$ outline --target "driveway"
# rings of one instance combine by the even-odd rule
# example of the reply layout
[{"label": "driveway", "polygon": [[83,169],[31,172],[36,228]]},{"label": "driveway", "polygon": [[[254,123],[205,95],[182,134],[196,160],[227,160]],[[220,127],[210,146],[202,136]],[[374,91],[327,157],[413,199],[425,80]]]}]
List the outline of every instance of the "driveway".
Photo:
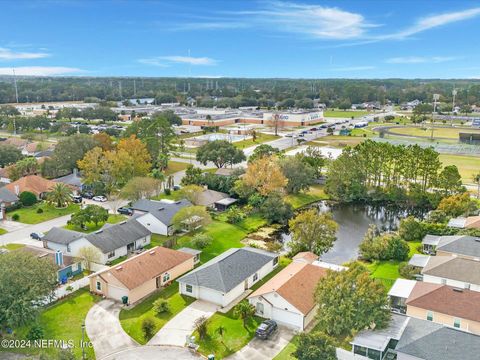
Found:
[{"label": "driveway", "polygon": [[93,306],[88,313],[85,322],[87,335],[92,343],[96,354],[96,359],[103,359],[114,353],[139,346],[130,336],[126,334],[120,324],[118,316],[121,308],[120,304],[116,303],[111,300],[103,300]]},{"label": "driveway", "polygon": [[203,316],[209,317],[217,311],[218,306],[214,304],[199,300],[197,300],[184,309],[162,327],[153,338],[149,341],[147,345],[167,345],[184,346],[187,336],[190,336],[193,331],[195,320]]},{"label": "driveway", "polygon": [[294,330],[279,325],[277,332],[267,340],[262,340],[255,338],[239,351],[227,358],[230,360],[249,360],[253,359],[258,360],[269,360],[275,357],[291,340],[295,334]]},{"label": "driveway", "polygon": [[171,359],[180,360],[194,360],[203,359],[199,354],[192,353],[189,349],[172,346],[150,346],[146,346],[138,347],[120,351],[103,358],[103,360],[173,360]]}]

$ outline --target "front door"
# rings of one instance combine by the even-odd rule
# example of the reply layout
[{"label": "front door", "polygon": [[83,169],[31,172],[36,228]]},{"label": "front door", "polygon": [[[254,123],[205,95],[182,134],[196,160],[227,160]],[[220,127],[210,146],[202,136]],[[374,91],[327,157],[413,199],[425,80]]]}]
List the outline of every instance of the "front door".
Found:
[{"label": "front door", "polygon": [[161,287],[161,277],[157,277],[156,280],[156,287],[157,289]]},{"label": "front door", "polygon": [[131,243],[127,245],[127,252],[131,252],[135,250],[135,243]]}]

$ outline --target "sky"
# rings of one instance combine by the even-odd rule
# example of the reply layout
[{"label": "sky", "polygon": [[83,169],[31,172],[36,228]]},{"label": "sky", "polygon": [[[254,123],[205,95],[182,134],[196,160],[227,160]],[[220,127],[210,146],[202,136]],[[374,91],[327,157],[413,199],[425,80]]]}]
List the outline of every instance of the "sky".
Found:
[{"label": "sky", "polygon": [[398,1],[321,1],[317,0],[285,1],[226,0],[220,1],[194,0],[131,1],[45,0],[35,1],[0,1],[0,75],[11,75],[13,70],[19,75],[132,76],[176,77],[325,78],[480,78],[480,1],[450,1],[434,0]]}]

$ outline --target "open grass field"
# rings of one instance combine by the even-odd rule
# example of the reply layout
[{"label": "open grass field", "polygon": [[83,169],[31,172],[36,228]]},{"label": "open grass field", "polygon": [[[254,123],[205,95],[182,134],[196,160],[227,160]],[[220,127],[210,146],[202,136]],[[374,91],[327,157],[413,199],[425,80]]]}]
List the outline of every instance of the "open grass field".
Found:
[{"label": "open grass field", "polygon": [[459,171],[462,178],[462,182],[465,184],[472,184],[474,183],[473,179],[474,175],[480,173],[480,157],[462,155],[440,154],[440,160],[444,166],[451,165],[456,165]]},{"label": "open grass field", "polygon": [[[447,128],[446,128],[435,127],[434,129],[433,138],[445,138],[455,140],[459,139],[459,133],[462,132],[476,133],[480,134],[480,130],[474,129]],[[426,126],[410,126],[399,128],[395,128],[388,130],[393,134],[397,134],[415,136],[431,137],[431,129],[428,125]]]},{"label": "open grass field", "polygon": [[[19,222],[29,224],[36,224],[42,222],[73,213],[79,210],[80,208],[78,204],[70,204],[67,208],[58,209],[52,206],[45,203],[46,202],[42,202],[32,206],[19,209],[8,213],[9,218],[15,214],[19,214]],[[40,207],[44,211],[41,213],[36,213]]]},{"label": "open grass field", "polygon": [[248,148],[249,147],[278,139],[281,136],[276,136],[271,134],[257,133],[257,137],[255,143],[252,138],[236,142],[233,143],[234,146],[240,149]]},{"label": "open grass field", "polygon": [[370,112],[358,110],[360,111],[345,110],[341,110],[337,109],[339,110],[328,110],[324,111],[324,117],[332,117],[347,118],[351,118],[352,116],[356,118],[359,117],[369,114],[369,113]]},{"label": "open grass field", "polygon": [[168,167],[165,171],[165,173],[167,176],[172,174],[186,169],[189,165],[188,163],[179,162],[173,161],[169,161],[168,163]]},{"label": "open grass field", "polygon": [[285,197],[285,201],[291,204],[294,209],[296,209],[314,202],[328,199],[328,195],[325,193],[322,185],[314,185],[310,187],[309,191],[305,192],[301,192],[297,194],[290,194]]},{"label": "open grass field", "polygon": [[359,137],[353,136],[343,136],[332,135],[326,136],[321,138],[317,140],[307,142],[306,145],[317,146],[327,146],[337,148],[343,148],[347,146],[353,146],[357,145],[365,140],[366,138],[358,136]]},{"label": "open grass field", "polygon": [[[155,328],[154,333],[158,332],[168,321],[196,299],[189,297],[180,295],[178,291],[178,283],[174,281],[171,285],[164,289],[151,295],[139,304],[131,309],[127,310],[123,308],[120,313],[120,322],[124,330],[135,340],[141,344],[145,344],[150,339],[145,339],[141,327],[142,321],[147,318],[151,318],[155,324]],[[167,300],[170,306],[170,311],[168,312],[157,315],[153,309],[153,305],[154,301],[161,298]]]},{"label": "open grass field", "polygon": [[[43,339],[74,340],[75,344],[73,351],[76,358],[81,358],[82,350],[78,345],[82,339],[82,331],[81,327],[89,310],[100,298],[89,293],[86,287],[77,291],[63,299],[46,308],[40,314],[37,321],[44,331]],[[16,337],[20,339],[25,339],[29,329],[28,325],[15,331]],[[94,359],[94,349],[86,347],[86,351],[87,359]],[[85,333],[85,341],[88,341],[88,337]]]}]

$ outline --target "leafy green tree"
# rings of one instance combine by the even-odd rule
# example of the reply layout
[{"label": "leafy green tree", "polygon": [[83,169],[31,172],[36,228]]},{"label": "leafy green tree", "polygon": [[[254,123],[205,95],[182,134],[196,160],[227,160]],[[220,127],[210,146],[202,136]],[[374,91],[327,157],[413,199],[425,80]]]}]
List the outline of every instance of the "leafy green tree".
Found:
[{"label": "leafy green tree", "polygon": [[80,228],[84,228],[86,224],[90,223],[94,223],[96,227],[100,223],[107,221],[109,216],[108,210],[98,205],[87,205],[86,207],[71,215],[70,223],[79,227]]},{"label": "leafy green tree", "polygon": [[48,203],[53,204],[57,208],[65,208],[68,204],[72,202],[72,192],[70,188],[66,185],[62,183],[56,183],[52,189],[48,194],[46,199]]},{"label": "leafy green tree", "polygon": [[214,163],[217,168],[222,168],[228,165],[233,165],[241,162],[247,159],[246,158],[242,150],[236,148],[234,145],[227,141],[223,140],[216,140],[207,143],[199,148],[198,148],[196,156],[197,161],[198,161],[205,165],[210,161]]},{"label": "leafy green tree", "polygon": [[149,198],[153,196],[158,195],[161,191],[162,184],[160,180],[150,177],[135,177],[130,180],[127,183],[121,190],[120,195],[121,198],[129,200],[133,202],[143,198]]},{"label": "leafy green tree", "polygon": [[189,165],[186,170],[185,172],[185,176],[182,178],[181,183],[183,185],[189,185],[194,184],[199,185],[202,183],[203,175],[202,177],[203,172],[202,169],[192,166],[194,165]]},{"label": "leafy green tree", "polygon": [[255,315],[255,307],[248,302],[248,300],[242,300],[241,302],[237,304],[234,308],[234,314],[242,320],[244,328],[249,320]]},{"label": "leafy green tree", "polygon": [[23,158],[23,156],[20,150],[14,146],[12,145],[6,144],[4,145],[0,145],[0,167],[4,167],[15,163],[21,159]]},{"label": "leafy green tree", "polygon": [[287,224],[289,219],[293,216],[293,211],[292,206],[284,201],[282,197],[279,193],[274,192],[267,196],[265,200],[262,204],[259,210],[262,215],[267,221],[269,224],[276,223],[283,224]]},{"label": "leafy green tree", "polygon": [[190,231],[200,226],[206,226],[211,222],[211,218],[208,212],[204,206],[189,206],[181,209],[173,216],[172,221],[173,226],[177,231],[184,230]]},{"label": "leafy green tree", "polygon": [[407,241],[421,241],[426,234],[425,230],[421,222],[416,219],[412,216],[402,219],[401,219],[398,231],[401,238]]},{"label": "leafy green tree", "polygon": [[38,171],[38,163],[36,158],[32,157],[27,157],[20,160],[13,166],[8,169],[8,173],[11,180],[14,181],[19,179],[22,177],[29,175],[35,175]]},{"label": "leafy green tree", "polygon": [[408,259],[409,249],[408,244],[398,236],[396,234],[390,233],[381,234],[373,237],[367,231],[367,233],[359,247],[359,250],[362,258],[368,260],[398,260],[402,261]]},{"label": "leafy green tree", "polygon": [[381,282],[371,277],[369,271],[363,266],[358,263],[353,263],[346,271],[333,271],[329,270],[327,276],[322,279],[317,286],[315,294],[316,301],[319,306],[317,317],[319,329],[330,335],[336,336],[353,334],[358,331],[374,326],[379,329],[383,328],[388,325],[391,315],[388,307],[389,303],[386,290]]},{"label": "leafy green tree", "polygon": [[314,171],[314,175],[316,178],[320,177],[322,173],[322,169],[326,166],[326,158],[322,154],[319,148],[312,146],[308,146],[303,154],[300,155],[303,162],[309,165]]},{"label": "leafy green tree", "polygon": [[437,180],[437,186],[441,188],[446,195],[455,193],[462,192],[462,185],[461,176],[456,165],[450,165],[444,167],[440,173]]},{"label": "leafy green tree", "polygon": [[19,194],[19,199],[22,205],[27,207],[30,206],[34,205],[37,201],[37,198],[35,194],[31,192],[27,191],[24,191]]},{"label": "leafy green tree", "polygon": [[470,193],[462,193],[464,194],[453,195],[442,199],[437,208],[439,210],[443,211],[447,216],[454,217],[465,216],[469,216],[475,213],[478,209],[477,202],[470,198]]},{"label": "leafy green tree", "polygon": [[288,181],[285,188],[288,194],[294,193],[298,193],[303,190],[307,190],[314,181],[314,170],[311,166],[304,162],[303,162],[301,157],[296,156],[294,157],[288,157],[281,159],[280,164],[281,169],[283,174]]},{"label": "leafy green tree", "polygon": [[192,185],[194,184],[190,185],[187,185],[181,188],[180,193],[181,197],[186,199],[190,201],[192,204],[197,205],[200,200],[201,194],[204,192],[204,188],[198,185]]},{"label": "leafy green tree", "polygon": [[77,166],[77,162],[83,158],[87,152],[93,149],[98,144],[92,136],[84,134],[76,134],[59,140],[54,150],[53,159],[57,164],[58,168],[71,173]]},{"label": "leafy green tree", "polygon": [[338,224],[334,221],[331,213],[319,213],[317,209],[310,209],[300,213],[288,222],[291,233],[292,239],[289,244],[293,254],[303,251],[310,251],[320,256],[331,249],[336,239],[336,233],[338,229]]},{"label": "leafy green tree", "polygon": [[249,163],[253,162],[258,159],[264,157],[269,157],[273,155],[277,155],[279,153],[279,149],[267,144],[261,144],[254,149],[253,153],[249,156],[248,161]]},{"label": "leafy green tree", "polygon": [[0,256],[0,325],[14,328],[20,326],[28,324],[34,321],[43,304],[45,298],[51,296],[58,283],[56,265],[49,260],[35,256],[27,252],[21,251],[12,251]]},{"label": "leafy green tree", "polygon": [[294,353],[293,354],[294,357],[299,360],[337,360],[336,352],[336,348],[333,339],[327,335],[321,332],[316,331],[312,333],[301,333],[298,338],[298,344]]}]

